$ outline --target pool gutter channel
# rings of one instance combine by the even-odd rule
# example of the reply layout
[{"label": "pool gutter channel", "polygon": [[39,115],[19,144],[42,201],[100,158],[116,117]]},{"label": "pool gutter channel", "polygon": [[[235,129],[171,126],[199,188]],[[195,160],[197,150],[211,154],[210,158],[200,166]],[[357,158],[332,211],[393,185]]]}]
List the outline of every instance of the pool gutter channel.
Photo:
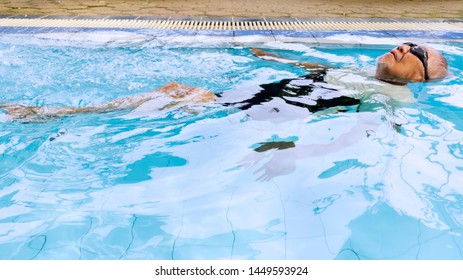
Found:
[{"label": "pool gutter channel", "polygon": [[[97,30],[145,30],[158,31],[157,35],[181,35],[196,36],[200,35],[209,36],[236,37],[254,35],[266,37],[270,40],[282,39],[288,41],[291,37],[295,41],[313,41],[324,44],[328,37],[337,34],[360,35],[375,37],[432,39],[463,42],[463,21],[459,20],[427,19],[340,19],[270,19],[266,18],[254,19],[226,18],[207,18],[137,17],[132,18],[102,17],[62,17],[46,16],[30,18],[26,17],[16,17],[0,16],[0,34],[62,32],[67,30],[76,31],[92,29]],[[360,43],[346,40],[342,43]]]}]

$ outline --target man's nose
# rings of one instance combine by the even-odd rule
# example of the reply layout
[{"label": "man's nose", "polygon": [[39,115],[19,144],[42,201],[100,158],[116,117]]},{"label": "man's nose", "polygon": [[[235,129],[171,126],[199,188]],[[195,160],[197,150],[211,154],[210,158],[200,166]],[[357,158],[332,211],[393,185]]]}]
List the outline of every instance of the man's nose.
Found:
[{"label": "man's nose", "polygon": [[407,51],[408,53],[408,48],[407,48],[403,46],[399,46],[396,48],[400,53],[405,54]]}]

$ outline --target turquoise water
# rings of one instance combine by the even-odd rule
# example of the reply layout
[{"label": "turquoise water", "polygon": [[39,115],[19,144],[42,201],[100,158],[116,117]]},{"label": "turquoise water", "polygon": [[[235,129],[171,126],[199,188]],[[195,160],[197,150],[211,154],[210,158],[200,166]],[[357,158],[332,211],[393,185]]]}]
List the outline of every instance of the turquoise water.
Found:
[{"label": "turquoise water", "polygon": [[[244,110],[218,103],[190,106],[164,112],[124,111],[101,114],[76,115],[37,123],[10,122],[0,112],[0,259],[463,259],[463,45],[438,43],[431,45],[443,52],[449,63],[451,75],[442,81],[408,84],[415,101],[407,104],[396,104],[378,94],[371,95],[362,111],[330,111],[315,113],[272,99],[285,114],[256,114],[260,107]],[[249,98],[259,85],[307,74],[303,69],[253,57],[248,45],[225,43],[206,44],[172,43],[126,35],[109,39],[101,34],[59,35],[53,36],[0,36],[0,102],[39,106],[45,105],[83,107],[153,90],[173,81],[210,90],[232,99]],[[361,47],[338,45],[317,46],[283,43],[253,45],[295,60],[321,63],[349,69],[373,69],[376,57],[393,47],[389,45]]]}]

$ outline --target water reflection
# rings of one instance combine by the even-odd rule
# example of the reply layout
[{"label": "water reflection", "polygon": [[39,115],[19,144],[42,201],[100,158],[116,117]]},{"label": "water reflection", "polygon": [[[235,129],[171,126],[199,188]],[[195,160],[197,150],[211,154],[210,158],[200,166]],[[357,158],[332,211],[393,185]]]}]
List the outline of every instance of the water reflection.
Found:
[{"label": "water reflection", "polygon": [[[461,259],[463,246],[462,143],[463,136],[457,110],[442,103],[455,101],[459,88],[448,94],[440,87],[439,98],[434,98],[426,90],[429,84],[411,85],[419,102],[401,107],[387,103],[387,98],[379,94],[368,100],[342,97],[343,92],[324,82],[321,76],[303,73],[288,66],[277,66],[254,60],[247,49],[232,49],[150,48],[144,49],[116,48],[116,52],[96,46],[96,53],[66,45],[67,50],[53,52],[41,47],[31,48],[40,59],[55,58],[66,54],[66,59],[56,62],[60,67],[47,73],[26,59],[27,48],[20,45],[18,59],[28,66],[23,72],[4,68],[2,73],[9,73],[8,82],[1,80],[4,92],[12,92],[9,101],[26,100],[31,103],[53,103],[84,106],[92,102],[105,102],[117,96],[131,95],[163,85],[172,78],[223,93],[216,105],[195,107],[194,112],[179,110],[153,116],[123,112],[93,116],[77,116],[40,124],[0,123],[0,258],[7,259],[356,259]],[[355,49],[342,56],[352,62],[359,53],[374,61],[368,51]],[[340,49],[319,49],[316,54],[328,60]],[[15,94],[15,85],[30,90]],[[54,82],[45,75],[54,76],[59,84],[39,84]],[[309,59],[308,55],[295,52],[294,56]],[[37,93],[30,86],[31,80],[37,87]],[[226,101],[233,93],[236,100]],[[413,87],[424,87],[422,92]]]}]

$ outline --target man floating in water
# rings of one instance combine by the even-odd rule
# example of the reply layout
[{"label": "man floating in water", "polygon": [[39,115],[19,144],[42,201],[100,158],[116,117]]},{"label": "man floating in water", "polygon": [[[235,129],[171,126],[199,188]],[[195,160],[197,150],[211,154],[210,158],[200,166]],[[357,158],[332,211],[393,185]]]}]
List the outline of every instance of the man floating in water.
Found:
[{"label": "man floating in water", "polygon": [[[350,106],[359,106],[364,98],[363,93],[374,91],[385,95],[399,102],[407,102],[413,99],[411,94],[405,84],[409,82],[421,82],[444,78],[448,73],[448,66],[445,58],[436,50],[428,46],[405,43],[396,47],[377,59],[375,79],[370,79],[364,75],[355,74],[362,79],[352,79],[352,74],[359,70],[345,69],[338,69],[327,66],[300,62],[283,58],[259,49],[251,49],[254,55],[262,59],[289,64],[307,69],[309,74],[293,79],[285,79],[275,83],[260,85],[261,90],[244,100],[234,100],[230,102],[224,94],[216,95],[210,91],[179,84],[175,82],[154,91],[133,96],[116,99],[104,104],[79,108],[71,107],[26,106],[15,104],[0,104],[0,108],[8,114],[10,120],[26,122],[40,122],[48,119],[78,114],[101,113],[145,107],[151,110],[171,110],[190,104],[202,104],[210,102],[218,102],[224,105],[237,107],[243,110],[247,110],[256,105],[264,104],[278,98],[286,103],[315,112],[331,108],[337,108],[341,111]],[[355,93],[351,96],[338,90],[339,86],[348,89],[353,89]],[[280,112],[278,107],[273,107],[274,114]]]}]

